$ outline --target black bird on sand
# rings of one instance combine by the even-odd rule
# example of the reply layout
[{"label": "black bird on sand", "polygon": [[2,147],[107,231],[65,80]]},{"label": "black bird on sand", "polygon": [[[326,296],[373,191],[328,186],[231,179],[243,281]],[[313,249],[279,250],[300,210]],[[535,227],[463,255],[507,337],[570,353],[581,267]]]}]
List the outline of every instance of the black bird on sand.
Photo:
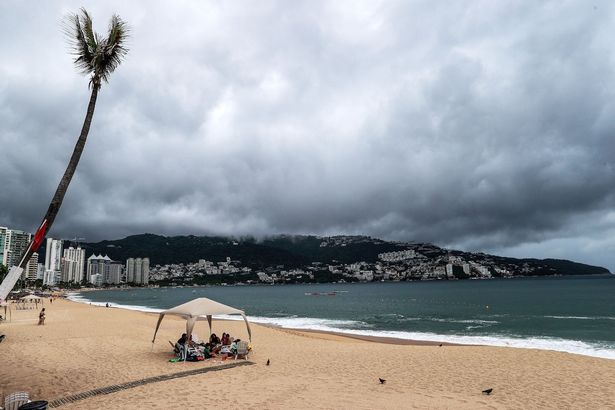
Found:
[{"label": "black bird on sand", "polygon": [[270,364],[270,359],[268,359],[266,363],[266,366],[269,366]]},{"label": "black bird on sand", "polygon": [[444,345],[440,344],[439,343],[439,347],[442,347]]},{"label": "black bird on sand", "polygon": [[380,384],[383,384],[387,381],[385,379],[379,378]]},{"label": "black bird on sand", "polygon": [[482,393],[488,395],[490,395],[492,393],[493,389],[494,388],[488,388],[490,389],[483,390]]}]

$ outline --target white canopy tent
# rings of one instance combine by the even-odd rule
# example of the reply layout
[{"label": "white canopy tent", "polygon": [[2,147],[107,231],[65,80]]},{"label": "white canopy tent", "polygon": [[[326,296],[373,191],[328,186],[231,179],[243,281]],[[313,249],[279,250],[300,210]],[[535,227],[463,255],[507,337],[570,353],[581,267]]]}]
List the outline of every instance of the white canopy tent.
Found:
[{"label": "white canopy tent", "polygon": [[25,304],[27,302],[31,303],[35,303],[38,308],[39,301],[42,305],[44,303],[44,299],[41,297],[34,295],[28,295],[18,299]]},{"label": "white canopy tent", "polygon": [[207,320],[211,335],[212,323],[212,315],[231,315],[236,314],[242,316],[246,325],[249,338],[251,342],[251,330],[248,321],[244,312],[240,310],[220,303],[207,298],[198,298],[167,310],[161,312],[158,320],[152,341],[152,345],[155,340],[157,332],[165,315],[175,315],[180,316],[186,319],[186,333],[189,341],[195,325],[197,321]]}]

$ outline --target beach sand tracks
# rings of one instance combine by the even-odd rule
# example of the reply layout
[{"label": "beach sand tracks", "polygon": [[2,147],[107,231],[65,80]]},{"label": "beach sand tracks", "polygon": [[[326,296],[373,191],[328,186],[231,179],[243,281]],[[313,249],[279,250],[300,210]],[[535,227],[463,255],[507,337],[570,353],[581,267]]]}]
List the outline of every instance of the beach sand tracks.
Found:
[{"label": "beach sand tracks", "polygon": [[251,361],[241,361],[239,362],[227,363],[211,367],[202,368],[150,377],[125,383],[108,386],[95,389],[54,400],[49,403],[49,408],[56,408],[66,404],[71,403],[100,395],[108,394],[149,384],[206,373],[214,371],[218,371],[240,366],[253,365]]}]

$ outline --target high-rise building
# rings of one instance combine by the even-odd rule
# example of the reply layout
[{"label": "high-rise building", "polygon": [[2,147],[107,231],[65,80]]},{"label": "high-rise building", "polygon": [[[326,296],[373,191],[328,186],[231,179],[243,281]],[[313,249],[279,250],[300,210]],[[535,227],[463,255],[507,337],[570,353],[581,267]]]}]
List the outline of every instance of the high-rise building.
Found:
[{"label": "high-rise building", "polygon": [[145,285],[148,285],[149,281],[149,267],[150,263],[149,258],[143,258],[142,262],[142,266],[141,283]]},{"label": "high-rise building", "polygon": [[47,238],[46,246],[45,269],[48,270],[59,271],[61,270],[62,250],[63,247],[62,240],[59,240],[51,238]]},{"label": "high-rise building", "polygon": [[62,279],[61,275],[62,263],[62,252],[63,244],[62,240],[47,238],[46,246],[45,265],[45,274],[43,280],[43,284],[48,285],[54,285],[59,283]]},{"label": "high-rise building", "polygon": [[26,266],[26,268],[21,276],[25,279],[32,280],[36,280],[37,278],[38,262],[38,253],[34,252]]},{"label": "high-rise building", "polygon": [[109,267],[108,277],[106,278],[105,283],[114,284],[120,284],[121,282],[124,267],[122,263],[116,261],[112,261]]},{"label": "high-rise building", "polygon": [[138,284],[142,284],[142,259],[140,258],[136,258],[134,263],[135,267],[135,278],[134,282]]},{"label": "high-rise building", "polygon": [[7,232],[8,228],[4,227],[0,227],[0,264],[6,265],[5,256],[6,242]]},{"label": "high-rise building", "polygon": [[27,248],[31,238],[31,234],[23,231],[10,229],[5,227],[0,227],[0,263],[9,268],[18,265],[20,261],[20,257]]},{"label": "high-rise building", "polygon": [[64,250],[64,257],[62,263],[62,282],[67,282],[78,283],[82,282],[83,278],[85,262],[85,249],[83,249],[78,246],[74,249],[71,245],[69,248]]},{"label": "high-rise building", "polygon": [[129,283],[142,284],[147,285],[149,282],[149,267],[150,263],[149,258],[129,258],[126,262],[126,282]]},{"label": "high-rise building", "polygon": [[106,254],[104,257],[101,255],[96,256],[97,255],[93,254],[87,260],[87,282],[100,286],[97,283],[93,282],[92,277],[94,275],[99,275],[101,276],[94,279],[102,284],[109,275],[109,267],[112,261]]},{"label": "high-rise building", "polygon": [[128,258],[126,262],[126,282],[129,283],[134,283],[135,281],[135,273],[134,258]]}]

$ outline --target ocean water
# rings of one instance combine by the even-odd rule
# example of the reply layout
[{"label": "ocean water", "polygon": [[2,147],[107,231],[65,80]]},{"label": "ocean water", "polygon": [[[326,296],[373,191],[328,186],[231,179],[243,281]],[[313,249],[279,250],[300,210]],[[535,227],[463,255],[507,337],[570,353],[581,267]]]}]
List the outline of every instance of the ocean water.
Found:
[{"label": "ocean water", "polygon": [[[265,323],[288,328],[322,330],[364,335],[420,340],[445,341],[464,344],[478,344],[554,350],[605,358],[615,359],[615,275],[600,276],[501,279],[487,280],[443,281],[345,284],[322,284],[266,286],[201,287],[113,290],[77,293],[70,296],[72,300],[103,305],[108,302],[117,307],[156,312],[185,302],[198,297],[206,297],[244,310],[252,322]],[[324,294],[337,291],[334,296]]]}]

